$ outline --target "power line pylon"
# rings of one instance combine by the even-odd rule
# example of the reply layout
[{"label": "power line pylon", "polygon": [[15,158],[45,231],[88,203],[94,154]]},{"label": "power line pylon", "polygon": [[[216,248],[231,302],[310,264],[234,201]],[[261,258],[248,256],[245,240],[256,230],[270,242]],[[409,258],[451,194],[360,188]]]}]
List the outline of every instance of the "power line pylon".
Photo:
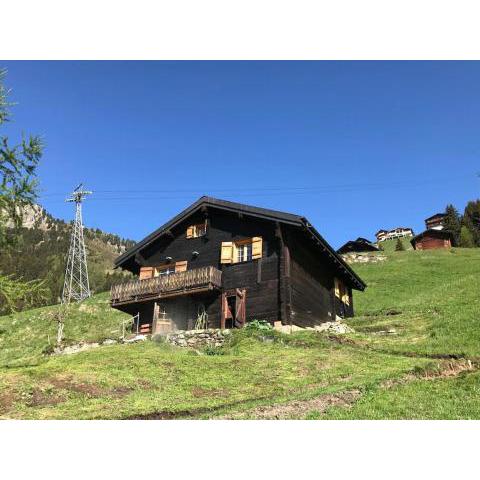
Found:
[{"label": "power line pylon", "polygon": [[82,201],[88,195],[93,193],[82,189],[83,184],[80,184],[65,201],[68,202],[75,202],[76,208],[75,223],[74,221],[72,232],[66,268],[64,284],[62,296],[62,303],[67,304],[74,301],[78,302],[90,297],[90,293],[86,255],[83,233],[82,212]]}]

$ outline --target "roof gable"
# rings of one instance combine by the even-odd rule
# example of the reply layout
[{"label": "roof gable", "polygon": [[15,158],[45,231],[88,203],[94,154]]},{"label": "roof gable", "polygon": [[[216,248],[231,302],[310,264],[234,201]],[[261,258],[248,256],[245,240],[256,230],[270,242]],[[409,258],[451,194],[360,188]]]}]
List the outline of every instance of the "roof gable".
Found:
[{"label": "roof gable", "polygon": [[141,250],[168,232],[174,227],[203,208],[207,207],[235,213],[242,213],[246,215],[270,221],[282,223],[302,228],[307,229],[321,248],[322,252],[326,252],[332,259],[336,267],[341,269],[344,274],[349,278],[354,287],[363,291],[366,285],[351,268],[335,251],[316,230],[308,221],[305,217],[289,213],[252,206],[205,196],[203,196],[170,220],[125,252],[115,260],[115,268],[119,267]]}]

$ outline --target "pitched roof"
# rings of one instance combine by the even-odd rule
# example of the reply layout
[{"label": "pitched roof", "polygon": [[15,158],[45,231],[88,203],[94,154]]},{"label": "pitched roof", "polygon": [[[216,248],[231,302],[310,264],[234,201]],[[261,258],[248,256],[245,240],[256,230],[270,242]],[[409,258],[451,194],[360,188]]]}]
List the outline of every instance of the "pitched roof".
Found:
[{"label": "pitched roof", "polygon": [[442,218],[446,216],[446,213],[437,213],[425,219],[425,223],[426,222],[433,219],[438,217]]},{"label": "pitched roof", "polygon": [[352,240],[347,242],[338,249],[337,253],[341,254],[351,252],[379,251],[379,248],[367,239],[360,237],[359,236],[356,240]]},{"label": "pitched roof", "polygon": [[181,212],[149,235],[137,243],[117,258],[114,263],[115,267],[119,267],[138,252],[167,232],[176,225],[197,211],[204,207],[212,207],[218,209],[237,213],[241,212],[251,216],[271,221],[277,221],[282,223],[307,229],[315,238],[324,251],[330,256],[336,265],[341,268],[357,289],[364,290],[366,285],[356,273],[352,269],[335,251],[309,222],[305,217],[299,215],[242,204],[238,203],[206,196],[203,196]]},{"label": "pitched roof", "polygon": [[452,238],[452,234],[450,232],[443,230],[431,229],[427,229],[414,237],[409,241],[412,245],[425,236],[429,235],[440,238]]}]

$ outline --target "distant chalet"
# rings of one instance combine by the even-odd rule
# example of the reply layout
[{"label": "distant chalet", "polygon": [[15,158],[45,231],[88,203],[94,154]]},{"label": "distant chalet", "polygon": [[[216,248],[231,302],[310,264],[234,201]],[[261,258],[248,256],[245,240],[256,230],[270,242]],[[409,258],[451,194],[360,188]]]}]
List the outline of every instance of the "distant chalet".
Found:
[{"label": "distant chalet", "polygon": [[391,230],[386,230],[380,229],[375,235],[377,239],[377,242],[380,242],[392,239],[413,236],[414,234],[412,229],[408,227],[398,227]]},{"label": "distant chalet", "polygon": [[117,258],[115,266],[139,275],[139,279],[113,286],[111,292],[111,306],[133,315],[139,314],[141,332],[164,333],[176,330],[199,328],[224,328],[243,327],[248,320],[265,320],[274,325],[314,326],[337,317],[348,317],[354,315],[352,290],[364,290],[366,285],[344,260],[332,248],[305,217],[202,196],[200,199]]},{"label": "distant chalet", "polygon": [[424,220],[425,221],[426,230],[413,238],[410,242],[415,250],[422,250],[446,248],[451,248],[453,243],[452,235],[448,232],[444,231],[444,225],[446,214],[442,213],[438,213]]},{"label": "distant chalet", "polygon": [[444,224],[446,216],[446,214],[444,213],[438,213],[426,219],[425,218],[425,222],[426,230],[432,230],[430,229],[439,230],[443,230],[444,228]]},{"label": "distant chalet", "polygon": [[338,249],[337,253],[341,254],[352,253],[377,252],[380,249],[374,244],[368,240],[362,237],[358,237],[356,240],[352,240],[347,242]]}]

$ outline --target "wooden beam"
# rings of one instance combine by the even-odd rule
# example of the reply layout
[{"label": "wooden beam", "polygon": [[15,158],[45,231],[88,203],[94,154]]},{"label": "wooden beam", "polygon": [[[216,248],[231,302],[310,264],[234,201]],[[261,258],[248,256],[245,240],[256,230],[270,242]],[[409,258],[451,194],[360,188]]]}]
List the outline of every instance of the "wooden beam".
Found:
[{"label": "wooden beam", "polygon": [[135,255],[134,260],[135,258],[135,262],[141,266],[146,266],[146,260],[140,252],[137,252]]},{"label": "wooden beam", "polygon": [[277,222],[276,231],[278,231],[279,244],[280,248],[279,255],[280,268],[279,285],[280,308],[281,322],[286,325],[291,325],[292,318],[291,317],[291,293],[290,270],[290,252],[288,246],[285,242],[284,234],[281,223]]}]

